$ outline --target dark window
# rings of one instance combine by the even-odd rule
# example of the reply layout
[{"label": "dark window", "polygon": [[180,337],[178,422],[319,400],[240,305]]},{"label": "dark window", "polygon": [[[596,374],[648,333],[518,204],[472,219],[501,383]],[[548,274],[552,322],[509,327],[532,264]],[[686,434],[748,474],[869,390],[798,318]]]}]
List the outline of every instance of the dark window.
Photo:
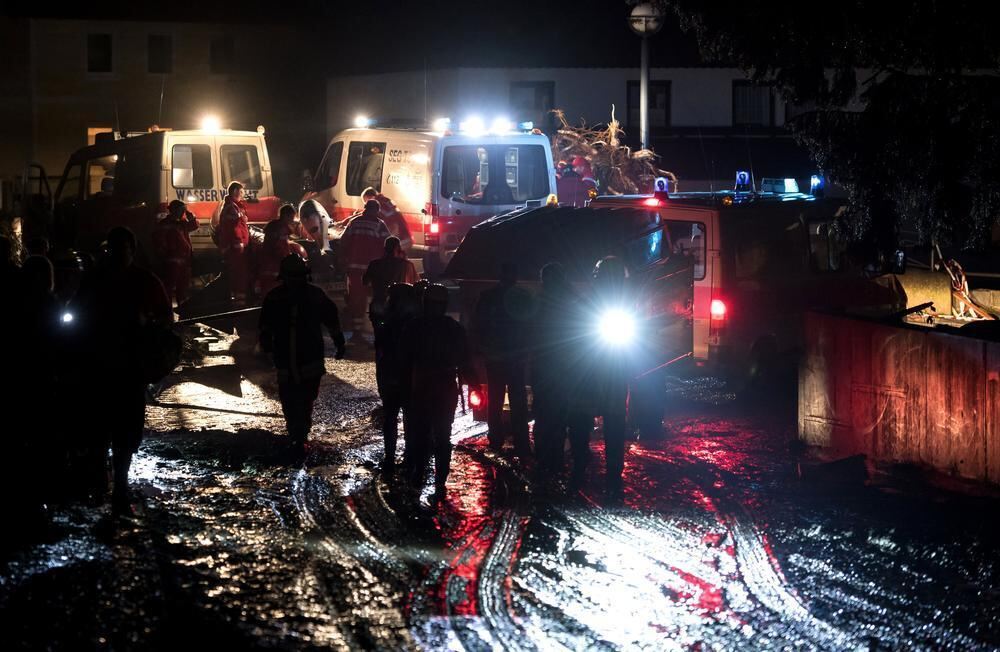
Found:
[{"label": "dark window", "polygon": [[774,97],[773,86],[766,84],[755,84],[746,80],[735,80],[732,87],[733,107],[733,126],[774,126]]},{"label": "dark window", "polygon": [[534,121],[534,126],[546,130],[553,126],[555,118],[551,112],[554,107],[554,81],[529,81],[527,82],[511,82],[510,87],[510,106],[513,113],[513,119],[518,122],[527,121]]},{"label": "dark window", "polygon": [[243,184],[245,188],[252,190],[259,190],[262,186],[262,177],[257,148],[255,145],[225,145],[221,147],[222,175],[226,187],[233,181],[237,181]]},{"label": "dark window", "polygon": [[126,151],[120,154],[115,169],[114,193],[117,201],[126,206],[158,201],[159,183],[161,168],[161,143],[157,140],[154,146],[148,146]]},{"label": "dark window", "polygon": [[788,222],[770,221],[765,228],[759,222],[753,221],[733,224],[730,234],[733,238],[735,254],[734,268],[736,280],[769,279],[790,279],[808,270],[807,256],[808,248],[802,223],[797,220]]},{"label": "dark window", "polygon": [[210,43],[210,51],[209,55],[210,65],[210,72],[217,74],[226,74],[234,72],[235,62],[235,50],[234,41],[231,35],[213,37]]},{"label": "dark window", "polygon": [[63,180],[57,193],[57,202],[62,203],[73,202],[79,199],[79,196],[81,187],[82,165],[76,163],[66,171]]},{"label": "dark window", "polygon": [[172,36],[168,35],[148,35],[148,72],[162,74],[171,73],[173,61]]},{"label": "dark window", "polygon": [[174,145],[172,149],[172,183],[175,188],[210,188],[214,187],[212,166],[211,149],[210,145],[187,145]]},{"label": "dark window", "polygon": [[446,147],[444,151],[441,192],[442,196],[462,203],[495,205],[522,203],[528,200],[544,198],[550,193],[548,174],[544,147],[537,145],[470,145]]},{"label": "dark window", "polygon": [[[671,82],[667,80],[649,81],[649,130],[661,130],[670,126]],[[636,134],[640,126],[640,83],[636,81],[627,81],[627,124]]]},{"label": "dark window", "polygon": [[377,191],[381,190],[382,171],[385,146],[385,142],[351,142],[348,151],[346,186],[347,194],[351,196],[359,196],[368,187],[372,187]]},{"label": "dark window", "polygon": [[344,142],[336,142],[331,144],[316,174],[314,185],[316,192],[330,188],[335,187],[338,181],[343,154]]},{"label": "dark window", "polygon": [[706,244],[705,239],[705,227],[703,223],[680,221],[667,221],[665,225],[668,232],[672,255],[682,255],[691,257],[693,266],[693,276],[695,280],[705,279]]},{"label": "dark window", "polygon": [[92,73],[111,73],[113,69],[112,44],[112,35],[108,34],[89,34],[87,38],[87,72]]}]

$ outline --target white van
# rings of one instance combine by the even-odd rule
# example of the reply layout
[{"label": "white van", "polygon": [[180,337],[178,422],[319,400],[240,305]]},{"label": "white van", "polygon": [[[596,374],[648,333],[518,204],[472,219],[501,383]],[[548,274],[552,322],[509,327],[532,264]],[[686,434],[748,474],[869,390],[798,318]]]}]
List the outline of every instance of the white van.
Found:
[{"label": "white van", "polygon": [[338,133],[332,140],[303,197],[319,201],[335,221],[342,221],[363,207],[361,193],[368,187],[373,187],[392,201],[402,214],[406,235],[413,241],[409,257],[423,259],[425,272],[442,269],[471,227],[488,218],[529,203],[544,203],[549,194],[556,192],[556,179],[549,139],[538,130],[520,131],[505,128],[487,132],[453,132],[448,129],[353,128]]},{"label": "white van", "polygon": [[280,201],[274,194],[270,164],[262,127],[255,132],[227,130],[156,130],[119,137],[113,134],[99,134],[95,144],[78,150],[70,157],[55,195],[55,207],[61,232],[57,236],[82,249],[93,250],[99,245],[110,228],[119,225],[131,228],[142,243],[148,241],[156,221],[166,213],[169,202],[176,199],[184,200],[199,222],[199,229],[191,235],[195,253],[216,256],[217,249],[212,240],[212,228],[228,185],[233,181],[244,183],[250,223],[264,224],[276,216]]}]

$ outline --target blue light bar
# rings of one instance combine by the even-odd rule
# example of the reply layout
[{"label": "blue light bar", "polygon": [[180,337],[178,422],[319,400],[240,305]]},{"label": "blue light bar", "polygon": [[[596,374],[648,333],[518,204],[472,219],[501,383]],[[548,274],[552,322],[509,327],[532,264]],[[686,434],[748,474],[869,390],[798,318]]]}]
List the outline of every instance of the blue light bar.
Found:
[{"label": "blue light bar", "polygon": [[752,178],[749,172],[744,170],[740,170],[736,172],[734,191],[737,192],[752,192],[753,190]]},{"label": "blue light bar", "polygon": [[527,121],[518,123],[518,129],[525,131],[530,131],[534,129],[534,125],[533,121]]}]

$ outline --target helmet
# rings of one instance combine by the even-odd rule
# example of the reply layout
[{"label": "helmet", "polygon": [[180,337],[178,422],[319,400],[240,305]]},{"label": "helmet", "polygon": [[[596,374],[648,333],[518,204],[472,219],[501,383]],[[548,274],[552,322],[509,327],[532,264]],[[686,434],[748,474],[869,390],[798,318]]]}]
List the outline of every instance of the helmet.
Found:
[{"label": "helmet", "polygon": [[365,204],[364,208],[365,212],[372,211],[378,213],[381,207],[378,201],[374,199],[369,199]]},{"label": "helmet", "polygon": [[423,299],[425,303],[430,303],[447,304],[448,300],[448,292],[446,286],[439,284],[429,284],[424,292]]},{"label": "helmet", "polygon": [[581,156],[578,156],[573,159],[572,166],[577,173],[584,177],[591,177],[593,172],[590,162],[585,158]]},{"label": "helmet", "polygon": [[281,261],[279,269],[279,278],[283,280],[308,280],[309,276],[309,268],[306,262],[300,255],[294,253],[288,255]]}]

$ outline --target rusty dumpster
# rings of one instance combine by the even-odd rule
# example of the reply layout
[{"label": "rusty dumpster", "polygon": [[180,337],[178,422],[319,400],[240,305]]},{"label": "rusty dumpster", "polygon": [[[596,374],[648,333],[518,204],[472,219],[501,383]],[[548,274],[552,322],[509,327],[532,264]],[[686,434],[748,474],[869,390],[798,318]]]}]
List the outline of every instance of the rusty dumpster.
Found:
[{"label": "rusty dumpster", "polygon": [[1000,341],[961,334],[961,329],[935,329],[811,311],[805,317],[805,347],[799,373],[798,431],[801,442],[822,448],[832,457],[865,454],[878,461],[913,463],[930,466],[949,474],[1000,484]]}]

